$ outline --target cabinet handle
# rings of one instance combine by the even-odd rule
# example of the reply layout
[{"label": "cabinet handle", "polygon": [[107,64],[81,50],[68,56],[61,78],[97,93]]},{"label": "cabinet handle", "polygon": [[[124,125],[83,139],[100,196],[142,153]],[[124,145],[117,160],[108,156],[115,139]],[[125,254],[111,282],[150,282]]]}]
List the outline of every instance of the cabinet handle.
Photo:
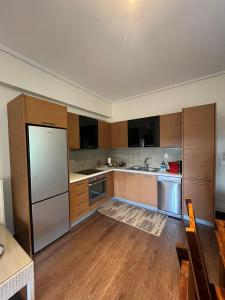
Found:
[{"label": "cabinet handle", "polygon": [[56,126],[56,124],[55,123],[47,122],[43,122],[41,123],[45,125]]},{"label": "cabinet handle", "polygon": [[150,146],[155,147],[155,144],[148,144],[146,145],[145,146],[145,147],[149,147]]}]

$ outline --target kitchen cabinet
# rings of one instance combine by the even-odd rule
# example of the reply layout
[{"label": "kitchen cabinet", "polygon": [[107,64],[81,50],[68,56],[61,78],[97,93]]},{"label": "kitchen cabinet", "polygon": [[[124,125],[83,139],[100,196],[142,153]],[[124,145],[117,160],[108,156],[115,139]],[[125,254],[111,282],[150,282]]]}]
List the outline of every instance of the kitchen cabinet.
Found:
[{"label": "kitchen cabinet", "polygon": [[7,106],[8,112],[9,143],[10,155],[11,178],[12,194],[14,218],[14,229],[15,237],[20,244],[27,253],[32,257],[32,227],[31,222],[30,197],[29,176],[28,167],[29,167],[27,154],[28,144],[26,128],[26,124],[49,126],[52,127],[67,128],[67,107],[25,95],[21,94],[13,100],[9,102]]},{"label": "kitchen cabinet", "polygon": [[112,198],[114,195],[114,173],[112,172],[110,172],[106,174],[106,178],[107,182],[106,186],[107,200]]},{"label": "kitchen cabinet", "polygon": [[198,149],[201,148],[207,148],[214,149],[215,145],[215,104],[208,104],[210,105],[205,105],[194,107],[187,108],[183,109],[183,147],[186,148]]},{"label": "kitchen cabinet", "polygon": [[77,220],[81,217],[89,212],[89,203],[88,184],[88,180],[84,180],[70,184],[70,221],[71,223]]},{"label": "kitchen cabinet", "polygon": [[117,197],[121,198],[125,198],[125,179],[124,172],[122,172],[118,171],[114,172],[114,196]]},{"label": "kitchen cabinet", "polygon": [[80,148],[83,149],[89,149],[98,148],[98,120],[84,116],[79,116],[80,134]]},{"label": "kitchen cabinet", "polygon": [[140,174],[140,202],[155,207],[157,207],[158,201],[158,197],[157,180],[157,176],[151,175]]},{"label": "kitchen cabinet", "polygon": [[215,165],[215,160],[214,153],[215,152],[210,149],[188,149],[184,148],[183,153],[183,178],[202,179],[214,181]]},{"label": "kitchen cabinet", "polygon": [[99,148],[107,149],[111,147],[111,127],[110,123],[98,120],[98,144]]},{"label": "kitchen cabinet", "polygon": [[24,103],[25,115],[26,123],[38,125],[43,125],[50,126],[54,127],[67,128],[67,110],[66,106],[59,105],[51,102],[35,98],[30,96],[24,95],[23,94],[24,99]]},{"label": "kitchen cabinet", "polygon": [[139,202],[140,198],[140,176],[139,174],[131,173],[125,173],[125,199],[127,199],[133,201]]},{"label": "kitchen cabinet", "polygon": [[79,123],[79,116],[73,113],[69,113],[68,111],[67,115],[68,125],[67,133],[68,139],[68,148],[71,150],[79,149],[80,147],[80,140]]},{"label": "kitchen cabinet", "polygon": [[174,113],[170,114],[162,115],[160,117],[160,147],[182,147],[182,113]]},{"label": "kitchen cabinet", "polygon": [[128,120],[128,146],[131,147],[159,147],[159,138],[160,134],[159,129],[159,116],[154,116],[156,117],[150,117],[131,120]]},{"label": "kitchen cabinet", "polygon": [[210,222],[214,222],[214,200],[215,178],[215,117],[216,105],[214,104],[200,106],[187,108],[183,108],[183,186],[183,214],[187,214],[185,202],[185,198],[190,198],[193,203],[193,207],[195,211],[196,218],[202,219]]},{"label": "kitchen cabinet", "polygon": [[111,144],[112,148],[128,147],[128,125],[127,121],[121,121],[123,122],[119,122],[111,123]]},{"label": "kitchen cabinet", "polygon": [[[185,179],[184,177],[183,181],[184,185],[183,186],[183,198],[186,199],[191,199],[192,201],[195,214],[196,218],[202,219],[207,221],[212,222],[214,218],[214,204],[213,200],[214,196],[214,191],[213,182],[211,181],[196,179]],[[183,202],[183,212],[186,216],[187,215],[186,204],[185,206]]]}]

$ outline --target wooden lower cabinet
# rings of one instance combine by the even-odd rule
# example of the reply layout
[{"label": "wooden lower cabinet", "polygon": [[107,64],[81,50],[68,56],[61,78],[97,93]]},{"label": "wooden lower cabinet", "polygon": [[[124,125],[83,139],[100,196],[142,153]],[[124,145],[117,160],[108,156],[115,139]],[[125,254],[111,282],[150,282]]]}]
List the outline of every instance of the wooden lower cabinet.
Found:
[{"label": "wooden lower cabinet", "polygon": [[127,199],[133,201],[139,202],[140,198],[140,176],[139,174],[131,173],[125,173],[125,199]]},{"label": "wooden lower cabinet", "polygon": [[110,172],[106,174],[106,178],[107,182],[106,188],[107,200],[112,198],[114,195],[114,173],[112,172]]},{"label": "wooden lower cabinet", "polygon": [[124,172],[122,172],[118,171],[114,172],[114,196],[117,197],[121,198],[125,198],[125,177]]},{"label": "wooden lower cabinet", "polygon": [[214,193],[213,182],[205,180],[187,179],[183,179],[183,204],[182,202],[183,210],[183,215],[187,215],[186,205],[184,200],[187,199],[191,199],[193,204],[194,211],[197,218],[205,220],[211,222],[213,222],[214,218]]},{"label": "wooden lower cabinet", "polygon": [[83,180],[76,183],[74,183],[70,184],[70,221],[71,223],[77,220],[84,215],[89,212],[89,203],[88,184],[88,180]]},{"label": "wooden lower cabinet", "polygon": [[157,180],[157,176],[147,175],[141,174],[140,177],[140,202],[155,207],[157,207],[158,203],[158,195]]}]

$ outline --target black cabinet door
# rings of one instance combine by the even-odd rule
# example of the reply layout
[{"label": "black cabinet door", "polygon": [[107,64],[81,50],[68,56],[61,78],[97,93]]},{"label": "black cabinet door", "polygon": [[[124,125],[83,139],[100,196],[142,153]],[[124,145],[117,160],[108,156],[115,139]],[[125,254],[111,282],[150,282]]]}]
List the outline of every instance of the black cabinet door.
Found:
[{"label": "black cabinet door", "polygon": [[142,135],[144,142],[144,147],[159,147],[160,145],[160,135],[159,116],[154,116],[156,117],[152,117],[144,118],[144,123],[142,129]]},{"label": "black cabinet door", "polygon": [[159,120],[160,122],[159,116],[154,116],[156,117],[150,117],[138,119],[130,120],[128,122],[128,146],[131,147],[159,147],[160,143],[160,131]]},{"label": "black cabinet door", "polygon": [[141,145],[141,124],[140,119],[135,119],[133,120],[128,120],[128,147],[140,147]]},{"label": "black cabinet door", "polygon": [[98,148],[98,121],[95,119],[83,116],[79,116],[80,132],[80,147],[81,149],[85,149]]}]

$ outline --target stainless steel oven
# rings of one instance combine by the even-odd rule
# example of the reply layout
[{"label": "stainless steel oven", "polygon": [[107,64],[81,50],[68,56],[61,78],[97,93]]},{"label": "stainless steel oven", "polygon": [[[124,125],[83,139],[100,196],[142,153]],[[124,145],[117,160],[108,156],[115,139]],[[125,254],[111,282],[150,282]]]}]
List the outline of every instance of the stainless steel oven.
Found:
[{"label": "stainless steel oven", "polygon": [[89,181],[89,204],[93,204],[94,203],[105,196],[106,194],[106,175],[104,174],[102,175],[98,175],[90,178]]}]

